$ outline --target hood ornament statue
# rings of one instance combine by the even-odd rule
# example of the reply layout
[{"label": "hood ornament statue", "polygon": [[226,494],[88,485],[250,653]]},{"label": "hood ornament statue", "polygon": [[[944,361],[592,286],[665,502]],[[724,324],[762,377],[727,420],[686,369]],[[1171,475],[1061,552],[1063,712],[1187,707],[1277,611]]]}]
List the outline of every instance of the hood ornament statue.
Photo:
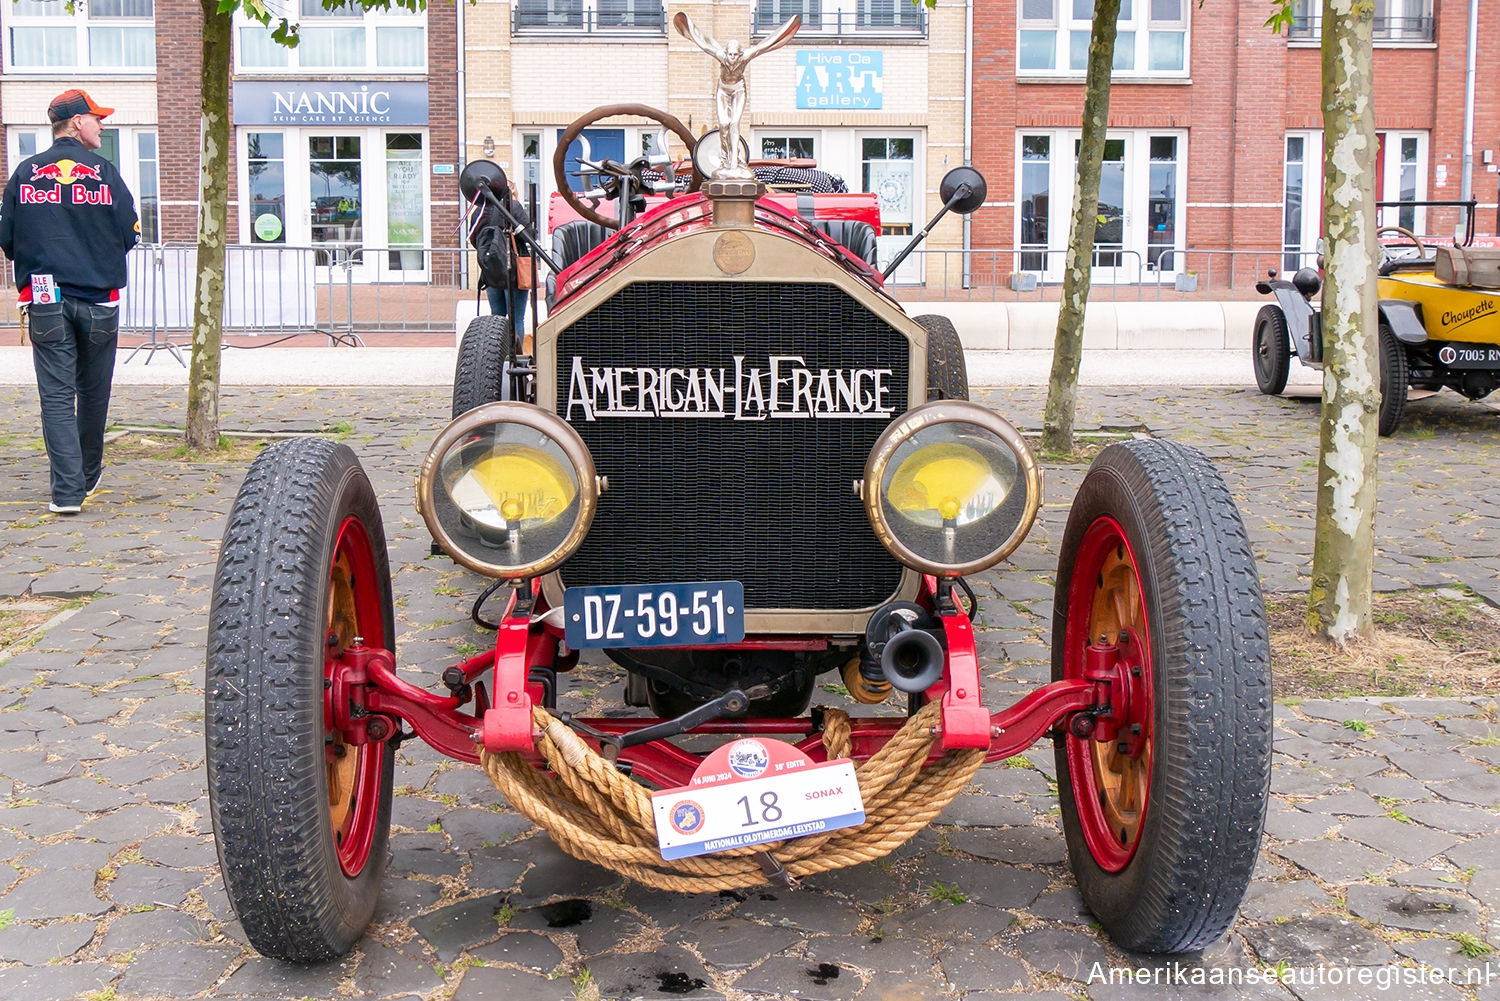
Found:
[{"label": "hood ornament statue", "polygon": [[748,48],[733,39],[723,43],[700,32],[685,12],[677,12],[672,22],[678,32],[720,63],[715,100],[716,115],[721,153],[719,167],[714,170],[711,180],[754,180],[754,175],[745,161],[739,139],[739,122],[745,106],[747,91],[745,72],[750,61],[785,44],[796,34],[800,27],[800,16],[794,16],[770,35]]}]

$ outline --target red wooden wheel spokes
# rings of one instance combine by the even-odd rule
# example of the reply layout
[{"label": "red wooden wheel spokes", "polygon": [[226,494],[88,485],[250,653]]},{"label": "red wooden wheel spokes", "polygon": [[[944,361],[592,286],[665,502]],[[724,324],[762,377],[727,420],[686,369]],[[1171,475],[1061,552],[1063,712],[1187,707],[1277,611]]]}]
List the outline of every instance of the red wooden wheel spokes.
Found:
[{"label": "red wooden wheel spokes", "polygon": [[[350,879],[358,875],[368,861],[377,830],[380,807],[384,743],[374,741],[361,744],[344,743],[343,734],[328,725],[324,736],[326,760],[328,805],[332,831],[341,869]],[[339,528],[328,579],[328,613],[324,677],[332,678],[335,662],[357,636],[376,647],[385,645],[386,626],[374,555],[366,528],[357,518],[347,517]],[[325,720],[331,720],[331,713],[325,711]]]},{"label": "red wooden wheel spokes", "polygon": [[1149,622],[1136,557],[1119,523],[1106,515],[1095,520],[1086,531],[1076,558],[1068,596],[1064,677],[1084,678],[1085,650],[1091,644],[1116,646],[1122,651],[1117,657],[1114,739],[1066,737],[1067,761],[1083,836],[1094,860],[1104,871],[1119,872],[1128,865],[1138,846],[1148,805],[1153,754],[1152,727],[1153,694]]}]

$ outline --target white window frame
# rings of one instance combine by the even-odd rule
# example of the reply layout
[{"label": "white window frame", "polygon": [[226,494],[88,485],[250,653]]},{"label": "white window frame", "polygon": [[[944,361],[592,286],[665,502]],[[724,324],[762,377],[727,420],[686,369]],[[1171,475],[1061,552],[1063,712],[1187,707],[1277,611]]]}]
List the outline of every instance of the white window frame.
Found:
[{"label": "white window frame", "polygon": [[925,5],[907,0],[751,0],[752,33],[757,36],[769,35],[793,13],[802,17],[802,26],[797,37],[840,36],[917,38],[926,36],[928,11]]},{"label": "white window frame", "polygon": [[[1317,240],[1325,235],[1321,230],[1323,204],[1323,132],[1319,130],[1290,130],[1286,136],[1304,138],[1304,159],[1301,254],[1315,252]],[[1381,173],[1381,200],[1395,201],[1400,199],[1401,140],[1413,138],[1417,140],[1415,200],[1430,200],[1428,166],[1430,155],[1430,137],[1428,132],[1419,130],[1377,130],[1383,141],[1382,161],[1374,166]],[[1399,209],[1393,207],[1378,210],[1377,226],[1399,225]],[[1428,210],[1416,207],[1413,212],[1411,228],[1420,235],[1435,235],[1424,233]],[[1283,185],[1282,200],[1285,207],[1285,146],[1283,141]],[[1283,208],[1283,235],[1286,208]]]},{"label": "white window frame", "polygon": [[[1383,138],[1383,162],[1377,167],[1383,174],[1382,194],[1385,201],[1401,200],[1400,184],[1403,161],[1401,151],[1403,140],[1415,139],[1417,145],[1415,161],[1415,191],[1413,200],[1429,200],[1428,175],[1429,144],[1427,131],[1413,130],[1379,130]],[[1404,222],[1400,216],[1401,209],[1390,207],[1378,211],[1378,226],[1403,225],[1420,235],[1432,235],[1425,233],[1427,211],[1423,208],[1414,208]]]},{"label": "white window frame", "polygon": [[[1435,45],[1435,0],[1375,0],[1374,31],[1373,42],[1374,46],[1405,47]],[[1311,46],[1321,44],[1321,0],[1293,0],[1293,21],[1288,31],[1288,39],[1291,44]]]},{"label": "white window frame", "polygon": [[[881,230],[877,237],[877,253],[880,269],[886,268],[897,253],[907,245],[923,225],[927,191],[926,180],[927,135],[922,129],[892,128],[858,128],[851,130],[852,169],[843,176],[851,192],[865,191],[863,143],[867,139],[896,140],[910,140],[912,144],[912,204],[909,218],[895,219],[881,214]],[[887,280],[892,285],[922,285],[925,281],[925,254],[911,254]],[[907,226],[906,233],[885,234],[884,229]]]},{"label": "white window frame", "polygon": [[[422,223],[424,235],[423,248],[395,248],[417,250],[433,246],[431,207],[433,182],[430,170],[432,134],[428,126],[246,125],[235,127],[236,182],[242,195],[236,207],[241,243],[251,244],[249,236],[253,223],[249,193],[249,134],[254,133],[281,133],[283,137],[283,183],[285,240],[278,244],[257,244],[262,247],[271,246],[327,248],[310,242],[312,193],[307,140],[314,136],[354,136],[360,139],[361,188],[361,252],[350,267],[351,280],[358,284],[390,281],[407,284],[426,280],[427,270],[392,268],[389,259],[389,195],[387,183],[387,136],[393,133],[414,133],[420,135],[422,146],[418,169],[427,186]],[[319,266],[320,280],[327,280],[327,269]]]},{"label": "white window frame", "polygon": [[[1291,271],[1311,263],[1321,234],[1322,202],[1322,132],[1318,130],[1291,130],[1286,133],[1282,145],[1283,159],[1282,224],[1280,229],[1281,269]],[[1287,216],[1287,140],[1299,138],[1303,143],[1302,180],[1299,206],[1300,244],[1294,248],[1285,243]]]},{"label": "white window frame", "polygon": [[[28,75],[57,76],[60,70],[88,69],[90,76],[154,76],[156,72],[154,2],[152,6],[153,15],[148,17],[102,16],[95,13],[92,4],[79,2],[70,14],[63,0],[47,0],[48,13],[17,13],[17,4],[13,2],[0,3],[0,23],[3,27],[5,71],[7,75]],[[74,57],[72,62],[46,65],[21,65],[15,58],[14,33],[17,28],[71,29],[74,35]],[[149,33],[151,60],[150,64],[127,66],[94,63],[91,59],[91,29],[136,29]]]},{"label": "white window frame", "polygon": [[[1192,157],[1188,130],[1172,128],[1108,129],[1106,140],[1125,139],[1123,233],[1118,264],[1095,264],[1092,281],[1099,284],[1130,284],[1142,281],[1155,283],[1172,279],[1181,267],[1187,245],[1187,183]],[[1036,272],[1044,282],[1061,281],[1077,182],[1074,150],[1082,135],[1079,129],[1029,128],[1016,130],[1013,149],[1014,175],[1013,203],[1019,208],[1023,197],[1023,140],[1029,136],[1045,136],[1049,138],[1047,247],[1029,244],[1015,255],[1016,270],[1020,270],[1024,255],[1045,252],[1042,271]],[[1149,268],[1150,240],[1149,228],[1150,186],[1150,140],[1154,137],[1170,137],[1176,140],[1175,162],[1177,181],[1174,202],[1174,236],[1168,266],[1157,269]],[[1018,210],[1013,215],[1012,245],[1021,249],[1022,213]]]},{"label": "white window frame", "polygon": [[[281,46],[269,37],[276,23],[264,26],[238,8],[234,16],[233,49],[236,74],[260,76],[292,76],[308,74],[367,73],[425,75],[428,69],[427,11],[410,12],[393,5],[389,10],[362,11],[359,7],[303,17],[299,0],[289,0],[290,20],[301,29],[360,27],[363,31],[364,63],[359,65],[332,65],[304,62],[306,38],[295,49]],[[420,28],[422,32],[421,64],[384,65],[379,62],[379,42],[381,29]],[[285,65],[264,65],[246,61],[244,39],[263,32],[268,43],[285,55]]]},{"label": "white window frame", "polygon": [[[139,139],[142,134],[158,135],[155,126],[113,126],[106,122],[104,130],[117,133],[121,176],[135,199],[137,213],[141,215],[143,208],[141,197]],[[54,141],[51,126],[7,126],[7,176],[14,173],[21,162],[30,156],[48,150]],[[155,156],[157,179],[156,232],[160,236],[161,178],[159,136]],[[23,153],[21,148],[23,135],[34,137],[34,153]],[[149,227],[143,225],[143,233],[149,233]]]},{"label": "white window frame", "polygon": [[[1187,79],[1191,68],[1191,10],[1194,0],[1177,0],[1179,18],[1157,20],[1151,17],[1153,0],[1123,0],[1118,28],[1113,80]],[[1026,18],[1027,9],[1045,5],[1045,0],[1017,0],[1016,73],[1021,78],[1067,78],[1082,81],[1086,76],[1086,60],[1075,66],[1072,59],[1073,37],[1078,36],[1086,41],[1092,31],[1092,4],[1087,19],[1075,15],[1075,0],[1052,0],[1050,16]],[[1154,69],[1150,67],[1152,33],[1181,37],[1182,66],[1174,69]],[[1032,42],[1041,42],[1051,58],[1049,66],[1022,66],[1022,35],[1033,35]],[[1039,34],[1050,35],[1051,47],[1046,47]]]},{"label": "white window frame", "polygon": [[[534,221],[537,232],[545,238],[551,232],[552,224],[549,218],[552,196],[558,193],[553,166],[553,160],[558,144],[558,132],[567,128],[568,122],[518,125],[513,128],[511,136],[512,159],[506,168],[508,175],[517,178],[518,188],[525,175],[527,162],[540,168],[537,182],[538,217]],[[640,148],[643,154],[663,127],[659,125],[626,125],[596,124],[593,129],[620,129],[624,135],[624,147],[628,159],[633,156],[632,151]],[[539,156],[528,160],[524,155],[526,135],[539,136]]]},{"label": "white window frame", "polygon": [[[661,0],[525,0],[511,0],[512,30],[517,35],[600,33],[612,37],[653,36],[658,38],[666,33],[667,12]],[[601,24],[601,18],[619,18],[619,23]]]},{"label": "white window frame", "polygon": [[784,140],[789,144],[791,140],[806,140],[811,142],[812,146],[811,158],[816,161],[820,159],[822,147],[820,130],[794,127],[770,127],[753,129],[750,143],[752,160],[765,158],[762,146],[764,140]]}]

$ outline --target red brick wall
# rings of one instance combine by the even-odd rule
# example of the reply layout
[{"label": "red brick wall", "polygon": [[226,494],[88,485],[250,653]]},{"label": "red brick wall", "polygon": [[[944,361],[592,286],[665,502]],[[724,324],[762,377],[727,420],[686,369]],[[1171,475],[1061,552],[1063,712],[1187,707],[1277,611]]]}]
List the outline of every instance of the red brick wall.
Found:
[{"label": "red brick wall", "polygon": [[[434,164],[458,164],[459,157],[457,115],[457,11],[454,0],[430,0],[427,8],[429,124],[430,162]],[[436,247],[458,246],[457,232],[459,223],[457,176],[459,164],[452,175],[434,175],[429,172],[428,181],[432,231],[428,238],[429,245]],[[457,255],[436,256],[433,262],[433,283],[445,285],[457,285]]]},{"label": "red brick wall", "polygon": [[[1293,46],[1264,27],[1265,3],[1244,0],[1199,6],[1191,2],[1191,82],[1151,84],[1116,81],[1111,94],[1111,127],[1187,129],[1187,209],[1182,228],[1186,248],[1265,248],[1279,243],[1285,133],[1290,129],[1321,129],[1321,56],[1318,47]],[[1009,247],[1015,245],[1016,135],[1019,128],[1080,128],[1084,89],[1083,82],[1016,82],[1017,0],[977,0],[974,46],[974,161],[989,181],[990,201],[1003,203],[979,210],[972,221],[975,247]],[[1437,48],[1377,48],[1374,105],[1377,129],[1429,130],[1428,198],[1457,198],[1461,174],[1463,90],[1467,51],[1467,4],[1435,3]],[[1487,98],[1482,67],[1500,65],[1500,34],[1484,27],[1500,21],[1500,0],[1480,0],[1480,81],[1476,103],[1474,192],[1480,201],[1495,202],[1497,174],[1486,172],[1480,153],[1490,147],[1500,160],[1500,102]],[[1495,210],[1480,210],[1480,232],[1495,232]],[[1448,165],[1446,186],[1436,186],[1436,165]],[[1427,228],[1441,233],[1435,216]]]},{"label": "red brick wall", "polygon": [[[156,0],[158,138],[162,236],[164,242],[196,242],[200,147],[200,57],[202,9],[198,0]],[[230,240],[234,239],[236,220],[230,212]]]}]

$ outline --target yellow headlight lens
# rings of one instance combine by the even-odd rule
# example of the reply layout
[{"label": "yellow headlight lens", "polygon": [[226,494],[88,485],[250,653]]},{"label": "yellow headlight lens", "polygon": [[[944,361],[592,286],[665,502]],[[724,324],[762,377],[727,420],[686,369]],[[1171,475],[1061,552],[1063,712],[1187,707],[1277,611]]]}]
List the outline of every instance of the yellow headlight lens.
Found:
[{"label": "yellow headlight lens", "polygon": [[564,515],[576,496],[577,488],[569,468],[542,448],[518,444],[510,445],[496,444],[492,453],[470,466],[461,462],[445,463],[444,474],[452,480],[444,483],[455,503],[471,518],[492,528],[501,529],[529,522],[544,524]]},{"label": "yellow headlight lens", "polygon": [[1023,439],[1012,426],[989,410],[966,401],[937,401],[919,406],[892,422],[876,443],[867,462],[863,490],[867,514],[878,538],[906,565],[930,574],[949,575],[972,573],[992,566],[1014,550],[1028,531],[1040,502],[1040,473]]},{"label": "yellow headlight lens", "polygon": [[955,441],[945,441],[922,446],[900,462],[893,474],[888,494],[890,506],[915,523],[937,527],[950,522],[957,526],[972,524],[994,511],[1005,500],[1016,480],[1013,460],[1003,469],[997,469],[983,453],[971,445]]},{"label": "yellow headlight lens", "polygon": [[587,449],[575,431],[556,416],[524,402],[491,403],[462,415],[441,433],[431,449],[418,480],[418,506],[435,540],[459,563],[482,574],[508,579],[538,576],[557,566],[578,548],[591,522],[597,498],[595,470]]}]

